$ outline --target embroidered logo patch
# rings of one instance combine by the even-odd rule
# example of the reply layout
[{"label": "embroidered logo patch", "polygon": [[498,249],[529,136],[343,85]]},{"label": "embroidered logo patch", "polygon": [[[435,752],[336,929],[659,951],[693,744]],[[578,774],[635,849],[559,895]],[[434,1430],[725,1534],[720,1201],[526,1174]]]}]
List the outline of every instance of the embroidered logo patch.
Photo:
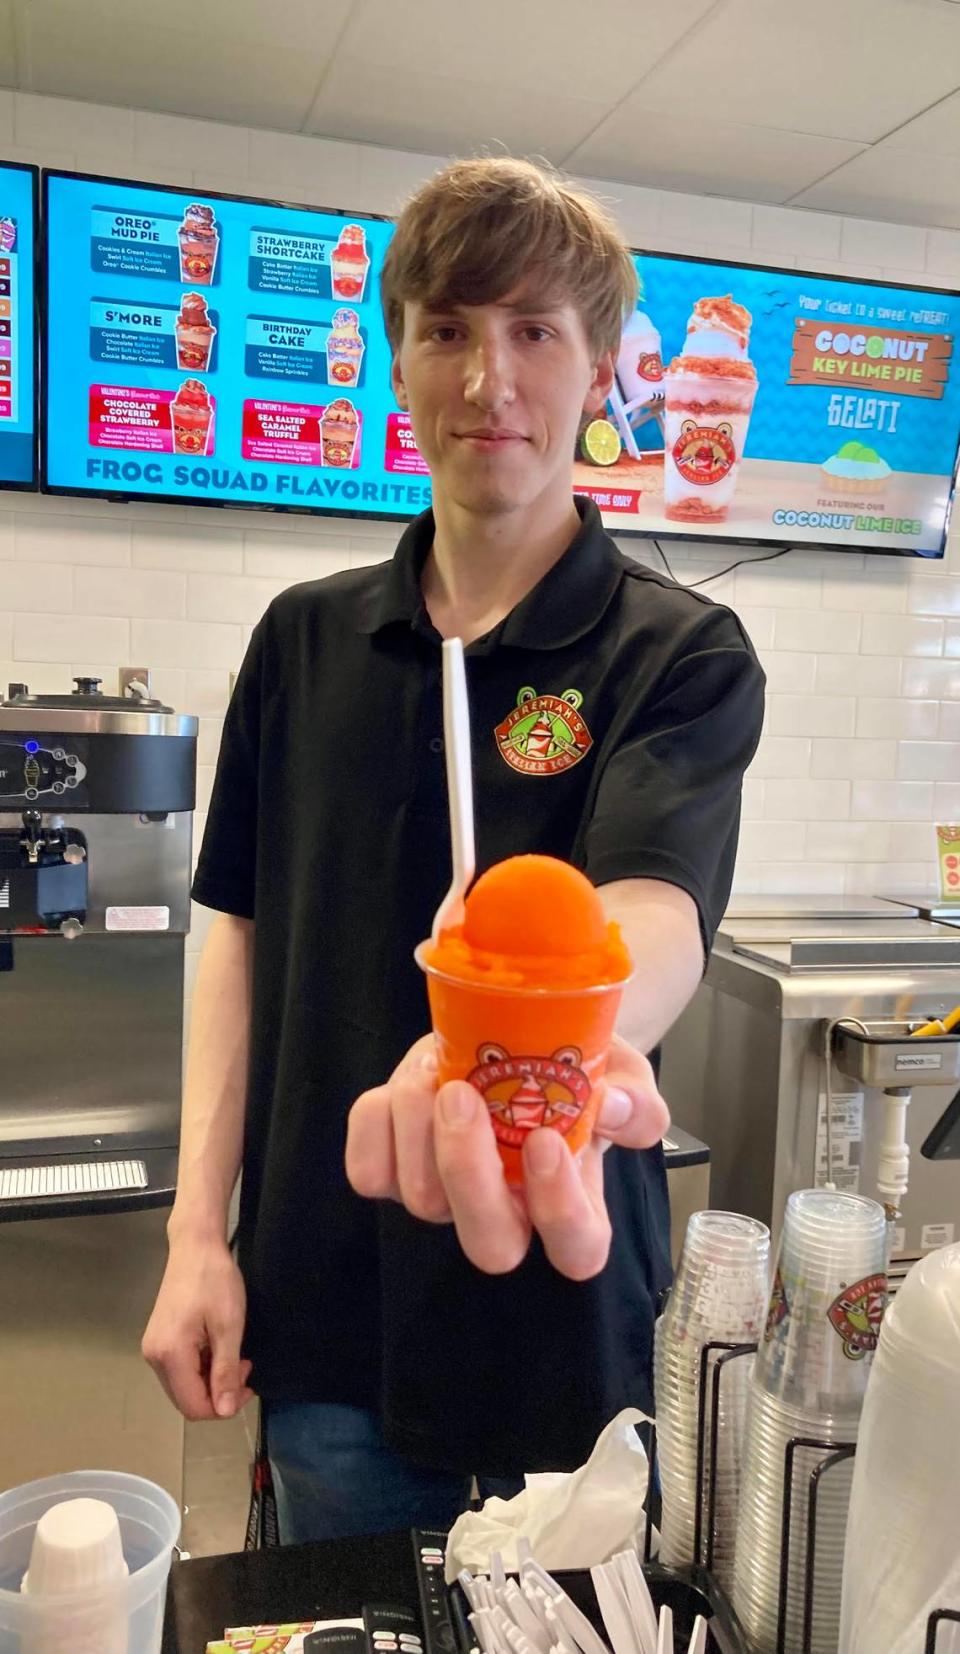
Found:
[{"label": "embroidered logo patch", "polygon": [[501,1046],[490,1044],[478,1048],[478,1065],[467,1077],[467,1082],[481,1092],[486,1100],[498,1141],[519,1149],[530,1131],[550,1125],[566,1136],[579,1118],[591,1095],[591,1083],[581,1067],[582,1053],[577,1047],[560,1048],[549,1058],[534,1056],[512,1056]]},{"label": "embroidered logo patch", "polygon": [[861,1360],[866,1353],[876,1349],[886,1302],[887,1282],[884,1274],[877,1274],[861,1280],[845,1288],[836,1298],[826,1314],[843,1342],[845,1356],[852,1360]]},{"label": "embroidered logo patch", "polygon": [[534,688],[526,686],[519,690],[516,706],[495,731],[497,743],[505,762],[519,772],[529,774],[554,774],[571,768],[581,760],[593,745],[593,738],[579,711],[584,696],[575,689],[566,689],[560,697],[537,694]]}]

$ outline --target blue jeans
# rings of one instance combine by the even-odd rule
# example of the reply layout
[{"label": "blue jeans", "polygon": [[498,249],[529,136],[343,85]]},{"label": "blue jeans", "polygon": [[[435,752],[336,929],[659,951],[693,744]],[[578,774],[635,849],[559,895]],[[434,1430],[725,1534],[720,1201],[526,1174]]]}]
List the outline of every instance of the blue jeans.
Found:
[{"label": "blue jeans", "polygon": [[[276,1495],[281,1542],[285,1544],[369,1534],[414,1527],[447,1529],[470,1502],[472,1474],[425,1469],[409,1462],[386,1445],[377,1416],[356,1407],[329,1404],[272,1403],[265,1407],[268,1452]],[[477,1475],[480,1496],[513,1497],[523,1489],[523,1478],[487,1478]]]}]

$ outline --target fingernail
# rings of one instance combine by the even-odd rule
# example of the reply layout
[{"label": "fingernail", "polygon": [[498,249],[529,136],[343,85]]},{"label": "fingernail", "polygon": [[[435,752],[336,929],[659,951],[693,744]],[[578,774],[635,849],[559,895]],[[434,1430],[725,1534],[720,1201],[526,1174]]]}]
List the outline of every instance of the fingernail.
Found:
[{"label": "fingernail", "polygon": [[462,1128],[471,1123],[474,1117],[478,1098],[473,1088],[463,1082],[455,1082],[444,1087],[439,1093],[440,1105],[443,1120],[446,1125],[456,1128]]},{"label": "fingernail", "polygon": [[216,1403],[216,1411],[220,1417],[232,1417],[237,1410],[237,1397],[231,1392],[227,1391],[221,1393]]},{"label": "fingernail", "polygon": [[623,1089],[613,1086],[608,1086],[605,1091],[601,1113],[601,1123],[603,1130],[618,1130],[627,1124],[633,1114],[634,1106],[632,1097]]},{"label": "fingernail", "polygon": [[564,1146],[559,1134],[548,1128],[535,1131],[528,1140],[524,1153],[524,1164],[526,1169],[536,1177],[551,1177],[558,1171],[564,1151]]},{"label": "fingernail", "polygon": [[428,1050],[422,1055],[421,1064],[422,1069],[428,1072],[436,1073],[438,1068],[437,1056],[434,1050]]}]

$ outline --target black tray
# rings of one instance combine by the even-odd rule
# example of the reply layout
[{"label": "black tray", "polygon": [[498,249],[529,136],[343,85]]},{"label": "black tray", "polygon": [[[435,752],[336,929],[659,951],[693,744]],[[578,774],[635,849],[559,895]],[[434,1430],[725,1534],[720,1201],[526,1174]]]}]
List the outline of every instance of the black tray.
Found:
[{"label": "black tray", "polygon": [[[748,1644],[731,1606],[710,1575],[698,1568],[671,1570],[654,1563],[646,1563],[643,1570],[656,1610],[665,1604],[673,1609],[675,1638],[682,1651],[692,1631],[698,1613],[708,1620],[707,1654],[749,1654]],[[605,1639],[609,1642],[589,1571],[560,1571],[553,1571],[552,1575]],[[459,1585],[450,1588],[462,1596]]]}]

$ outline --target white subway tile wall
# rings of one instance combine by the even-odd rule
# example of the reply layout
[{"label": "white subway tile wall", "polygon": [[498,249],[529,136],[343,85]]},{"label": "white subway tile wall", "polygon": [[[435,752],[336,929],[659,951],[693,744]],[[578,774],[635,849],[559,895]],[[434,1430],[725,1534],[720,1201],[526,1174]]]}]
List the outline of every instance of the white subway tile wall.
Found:
[{"label": "white subway tile wall", "polygon": [[[955,526],[946,560],[931,565],[886,557],[801,551],[724,576],[705,591],[738,611],[769,675],[765,732],[745,786],[736,886],[741,892],[834,894],[930,889],[934,876],[931,822],[960,816],[960,530]],[[0,683],[19,679],[42,691],[67,690],[73,673],[94,670],[111,690],[122,664],[149,665],[158,695],[200,718],[197,845],[201,835],[231,681],[258,616],[284,586],[390,557],[399,527],[360,519],[330,519],[0,494]],[[5,156],[108,173],[123,152],[134,175],[156,181],[391,212],[444,159],[17,93],[0,93],[0,130]],[[960,285],[960,233],[677,194],[594,180],[634,244],[940,286]],[[669,542],[666,553],[682,582],[696,581],[760,550]],[[650,543],[624,538],[623,551],[654,568],[662,565]],[[211,918],[198,907],[188,949],[196,956]]]}]

